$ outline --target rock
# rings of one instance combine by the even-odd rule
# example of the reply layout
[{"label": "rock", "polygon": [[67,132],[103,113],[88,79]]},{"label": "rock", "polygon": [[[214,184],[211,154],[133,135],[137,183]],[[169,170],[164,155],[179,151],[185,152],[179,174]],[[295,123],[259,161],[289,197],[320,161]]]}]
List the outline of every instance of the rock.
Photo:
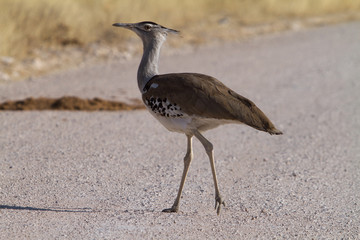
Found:
[{"label": "rock", "polygon": [[1,56],[0,58],[0,62],[4,64],[9,65],[13,64],[15,61],[15,59],[11,57],[7,56]]},{"label": "rock", "polygon": [[37,70],[41,70],[45,68],[46,67],[44,61],[43,61],[39,58],[35,58],[32,63],[32,67]]},{"label": "rock", "polygon": [[11,79],[9,75],[5,73],[1,72],[0,73],[0,81],[10,81]]}]

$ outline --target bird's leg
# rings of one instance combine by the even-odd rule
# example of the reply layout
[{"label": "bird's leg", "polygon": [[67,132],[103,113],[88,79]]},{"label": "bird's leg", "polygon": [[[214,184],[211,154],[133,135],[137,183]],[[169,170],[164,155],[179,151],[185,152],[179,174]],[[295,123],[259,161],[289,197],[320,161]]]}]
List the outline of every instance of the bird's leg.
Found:
[{"label": "bird's leg", "polygon": [[180,185],[177,196],[174,202],[172,207],[168,209],[164,209],[163,212],[178,212],[179,208],[179,205],[182,192],[186,178],[189,168],[191,161],[193,157],[192,146],[192,135],[187,135],[187,152],[184,158],[184,168]]},{"label": "bird's leg", "polygon": [[196,138],[198,138],[200,142],[201,142],[205,149],[210,161],[213,178],[214,182],[215,190],[215,208],[217,211],[218,216],[220,214],[221,206],[222,205],[226,206],[225,205],[225,203],[221,197],[218,185],[216,173],[214,160],[213,153],[213,147],[212,143],[207,140],[199,131],[196,131],[195,134]]}]

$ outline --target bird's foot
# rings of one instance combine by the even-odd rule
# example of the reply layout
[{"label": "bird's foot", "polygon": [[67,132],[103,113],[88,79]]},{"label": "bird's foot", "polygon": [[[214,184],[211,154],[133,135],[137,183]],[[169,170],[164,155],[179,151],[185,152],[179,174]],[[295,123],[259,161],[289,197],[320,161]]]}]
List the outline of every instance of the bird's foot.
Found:
[{"label": "bird's foot", "polygon": [[166,212],[169,213],[174,212],[178,212],[179,208],[178,206],[173,205],[171,208],[163,209],[162,212]]},{"label": "bird's foot", "polygon": [[218,192],[215,197],[215,208],[217,212],[217,216],[218,215],[220,214],[221,206],[222,204],[225,208],[225,203],[220,194]]}]

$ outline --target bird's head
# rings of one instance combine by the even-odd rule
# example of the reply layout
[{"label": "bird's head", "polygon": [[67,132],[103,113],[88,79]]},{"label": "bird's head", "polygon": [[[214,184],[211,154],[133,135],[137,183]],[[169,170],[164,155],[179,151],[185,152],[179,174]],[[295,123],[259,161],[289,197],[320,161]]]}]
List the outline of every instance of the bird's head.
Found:
[{"label": "bird's head", "polygon": [[134,23],[114,23],[113,26],[118,27],[122,27],[131,30],[137,34],[144,42],[146,42],[154,40],[166,40],[166,37],[168,33],[179,33],[179,31],[172,29],[167,28],[156,23],[149,21],[142,21],[144,22]]}]

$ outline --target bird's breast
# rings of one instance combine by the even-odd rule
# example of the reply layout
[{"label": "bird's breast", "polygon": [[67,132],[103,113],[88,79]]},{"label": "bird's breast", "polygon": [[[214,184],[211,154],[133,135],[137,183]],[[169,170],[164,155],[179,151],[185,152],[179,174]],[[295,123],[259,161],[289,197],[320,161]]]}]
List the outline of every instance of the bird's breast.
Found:
[{"label": "bird's breast", "polygon": [[170,102],[167,98],[162,98],[151,96],[151,97],[143,99],[145,104],[147,108],[154,117],[163,125],[170,131],[178,132],[183,133],[191,133],[195,130],[205,131],[216,127],[222,124],[226,123],[230,123],[232,121],[210,118],[205,118],[200,116],[194,115],[190,115],[186,114],[178,104]]},{"label": "bird's breast", "polygon": [[148,109],[154,113],[161,116],[169,118],[180,118],[185,116],[183,115],[185,115],[180,106],[179,106],[175,103],[171,103],[167,98],[163,98],[151,96],[152,97],[146,98],[145,97],[144,102]]},{"label": "bird's breast", "polygon": [[175,103],[171,103],[167,98],[163,98],[152,96],[151,97],[143,99],[146,106],[152,115],[170,131],[180,132],[182,133],[187,132],[191,118],[181,110],[183,109]]}]

